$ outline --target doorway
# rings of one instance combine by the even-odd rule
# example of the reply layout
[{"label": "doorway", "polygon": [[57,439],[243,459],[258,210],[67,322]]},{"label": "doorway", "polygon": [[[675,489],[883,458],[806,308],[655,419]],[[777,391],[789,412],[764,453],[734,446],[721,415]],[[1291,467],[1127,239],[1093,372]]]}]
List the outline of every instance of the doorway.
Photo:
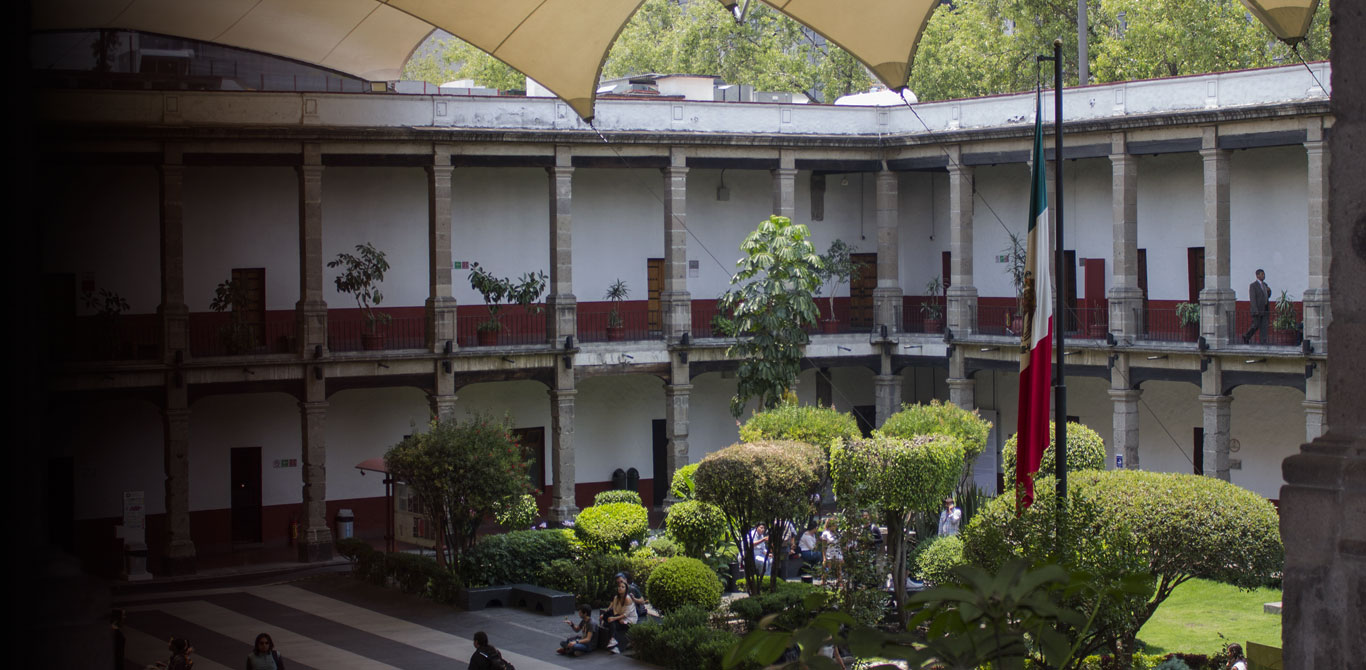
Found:
[{"label": "doorway", "polygon": [[651,505],[655,507],[661,506],[671,485],[672,473],[668,472],[667,455],[668,443],[665,419],[653,419],[652,424],[652,438],[653,480]]},{"label": "doorway", "polygon": [[244,321],[249,332],[251,345],[258,348],[265,346],[265,293],[264,268],[234,268],[231,272],[233,281],[243,293],[244,299]]},{"label": "doorway", "polygon": [[511,431],[521,448],[525,459],[529,462],[528,473],[531,483],[539,494],[545,492],[545,427],[532,427],[515,429]]},{"label": "doorway", "polygon": [[231,535],[233,543],[258,543],[262,541],[262,494],[261,447],[246,447],[230,449],[231,515]]},{"label": "doorway", "polygon": [[664,258],[648,258],[647,263],[647,310],[648,328],[652,333],[662,331],[661,305],[660,300],[663,284]]},{"label": "doorway", "polygon": [[874,324],[873,292],[877,285],[877,253],[872,253],[851,254],[850,259],[858,265],[858,269],[850,280],[849,323],[851,328],[871,329]]}]

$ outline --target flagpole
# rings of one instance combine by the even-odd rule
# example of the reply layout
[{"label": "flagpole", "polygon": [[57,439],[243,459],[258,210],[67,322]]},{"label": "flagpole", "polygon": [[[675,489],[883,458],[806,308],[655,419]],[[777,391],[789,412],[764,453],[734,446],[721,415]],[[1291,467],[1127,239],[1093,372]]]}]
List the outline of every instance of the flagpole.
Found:
[{"label": "flagpole", "polygon": [[1054,40],[1055,108],[1055,179],[1056,215],[1055,278],[1055,327],[1056,337],[1054,387],[1055,456],[1058,510],[1062,510],[1066,502],[1067,490],[1067,475],[1066,470],[1067,452],[1065,364],[1065,332],[1067,317],[1063,281],[1069,270],[1065,265],[1064,226],[1063,167],[1062,42],[1060,38]]}]

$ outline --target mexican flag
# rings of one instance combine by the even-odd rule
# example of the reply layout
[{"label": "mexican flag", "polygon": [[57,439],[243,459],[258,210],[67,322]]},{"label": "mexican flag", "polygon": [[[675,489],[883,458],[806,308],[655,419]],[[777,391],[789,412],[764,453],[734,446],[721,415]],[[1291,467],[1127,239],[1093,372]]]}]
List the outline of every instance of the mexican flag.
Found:
[{"label": "mexican flag", "polygon": [[1032,183],[1028,226],[1025,281],[1021,293],[1022,331],[1017,439],[1016,472],[1017,510],[1028,507],[1034,499],[1033,475],[1039,468],[1043,453],[1049,442],[1050,425],[1051,347],[1053,331],[1053,298],[1049,254],[1053,246],[1049,223],[1043,144],[1043,121],[1040,90],[1036,94],[1036,116],[1033,151]]}]

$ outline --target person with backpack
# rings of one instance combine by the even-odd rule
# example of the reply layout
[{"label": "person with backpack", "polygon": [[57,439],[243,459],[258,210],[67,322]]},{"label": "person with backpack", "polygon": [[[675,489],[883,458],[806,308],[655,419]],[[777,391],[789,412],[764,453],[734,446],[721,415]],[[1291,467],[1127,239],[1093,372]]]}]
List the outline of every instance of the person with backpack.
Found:
[{"label": "person with backpack", "polygon": [[256,636],[252,652],[246,657],[246,670],[284,670],[285,666],[281,656],[275,649],[271,636],[264,632]]},{"label": "person with backpack", "polygon": [[484,631],[477,631],[473,638],[476,649],[469,662],[468,666],[469,670],[515,670],[514,666],[501,657],[501,653],[489,643],[487,635]]},{"label": "person with backpack", "polygon": [[171,655],[167,662],[156,662],[155,667],[167,670],[191,670],[195,661],[191,658],[194,650],[187,640],[173,635],[169,640],[168,647]]}]

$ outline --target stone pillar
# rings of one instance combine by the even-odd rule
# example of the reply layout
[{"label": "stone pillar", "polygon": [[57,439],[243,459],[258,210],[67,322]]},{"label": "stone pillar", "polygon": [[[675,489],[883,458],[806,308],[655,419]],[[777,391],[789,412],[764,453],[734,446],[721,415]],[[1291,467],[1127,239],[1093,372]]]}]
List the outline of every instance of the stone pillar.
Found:
[{"label": "stone pillar", "polygon": [[903,330],[902,305],[903,292],[900,285],[899,264],[898,198],[898,175],[890,170],[882,170],[876,176],[877,253],[877,285],[873,292],[875,326],[887,326],[889,334]]},{"label": "stone pillar", "polygon": [[576,389],[553,389],[548,392],[551,400],[551,450],[552,472],[551,499],[548,512],[549,519],[556,522],[569,520],[575,517],[579,511],[577,507],[575,493],[574,408]]},{"label": "stone pillar", "polygon": [[165,576],[192,574],[196,571],[196,550],[191,534],[188,497],[190,484],[189,462],[190,440],[187,385],[182,384],[178,387],[168,382],[166,389],[166,402],[162,413],[164,442],[163,449],[164,458],[166,530],[162,564],[159,573]]},{"label": "stone pillar", "polygon": [[457,396],[452,393],[445,393],[440,392],[428,394],[428,399],[432,417],[439,421],[447,421],[451,419],[455,416]]},{"label": "stone pillar", "polygon": [[1139,402],[1142,391],[1131,384],[1129,354],[1115,354],[1111,370],[1111,383],[1108,391],[1113,407],[1113,453],[1124,457],[1124,469],[1140,470],[1139,446],[1140,442],[1139,421]]},{"label": "stone pillar", "polygon": [[331,560],[333,537],[327,522],[326,498],[326,415],[328,406],[323,388],[324,382],[308,379],[306,383],[305,400],[299,403],[301,421],[302,511],[300,522],[300,536],[297,544],[299,561],[305,563]]},{"label": "stone pillar", "polygon": [[795,166],[795,154],[790,150],[780,150],[779,167],[771,171],[773,178],[773,214],[791,219],[795,217],[795,181],[797,173]]},{"label": "stone pillar", "polygon": [[1305,411],[1306,429],[1306,440],[1311,442],[1327,433],[1329,428],[1327,421],[1327,362],[1322,360],[1313,362],[1314,368],[1312,374],[1306,378],[1306,396],[1302,405]]},{"label": "stone pillar", "polygon": [[1109,330],[1119,340],[1133,342],[1142,334],[1142,293],[1138,283],[1137,209],[1138,159],[1128,154],[1125,133],[1113,133],[1111,144],[1113,226],[1112,230],[1113,260],[1112,285],[1107,294],[1109,309]]},{"label": "stone pillar", "polygon": [[1222,386],[1222,363],[1220,358],[1212,358],[1202,377],[1200,400],[1202,407],[1204,470],[1205,476],[1213,476],[1225,481],[1230,481],[1229,456],[1231,406],[1232,397],[1224,393]]},{"label": "stone pillar", "polygon": [[947,326],[957,337],[973,333],[977,331],[977,304],[978,292],[974,285],[973,244],[973,205],[974,177],[973,168],[962,165],[960,148],[956,146],[948,148],[951,155],[949,163],[949,209],[951,272],[946,293],[947,297]]},{"label": "stone pillar", "polygon": [[189,355],[188,338],[188,311],[184,297],[183,185],[184,173],[180,145],[169,144],[165,147],[163,161],[160,167],[160,302],[157,312],[160,320],[162,361],[168,364],[173,363],[178,353],[183,359]]},{"label": "stone pillar", "polygon": [[452,259],[451,236],[452,222],[451,199],[451,180],[452,170],[448,148],[439,148],[434,152],[432,164],[426,167],[428,182],[428,212],[429,296],[426,303],[426,337],[429,350],[438,353],[444,351],[446,341],[451,341],[453,348],[458,346],[456,323],[457,302],[452,296]]},{"label": "stone pillar", "polygon": [[321,150],[318,144],[305,144],[303,148],[302,163],[298,168],[300,297],[296,305],[297,335],[301,356],[311,357],[318,344],[327,350],[327,307],[323,295],[322,218],[322,175]]},{"label": "stone pillar", "polygon": [[1322,127],[1310,127],[1310,136],[1319,138],[1305,143],[1308,161],[1308,285],[1303,296],[1304,337],[1311,340],[1316,352],[1327,352],[1328,325],[1332,319],[1331,313],[1329,279],[1329,267],[1332,254],[1330,235],[1327,225],[1329,205],[1329,184],[1330,152],[1327,141],[1322,139],[1323,131]]},{"label": "stone pillar", "polygon": [[894,374],[875,375],[875,427],[881,427],[886,420],[900,409],[901,401],[901,378]]},{"label": "stone pillar", "polygon": [[[675,376],[674,383],[665,385],[666,403],[666,437],[668,442],[666,449],[666,468],[670,478],[675,471],[690,462],[689,430],[689,416],[690,394],[693,387],[687,380],[685,371],[683,379],[684,383],[676,383],[681,380]],[[665,508],[678,501],[671,492],[666,492],[665,501]],[[670,487],[671,481],[655,481],[654,487]]]},{"label": "stone pillar", "polygon": [[673,148],[670,152],[670,167],[663,169],[665,190],[664,207],[664,282],[660,297],[661,321],[666,341],[674,342],[683,334],[691,331],[691,300],[687,285],[687,264],[686,195],[687,176],[686,155],[682,148]]},{"label": "stone pillar", "polygon": [[1209,127],[1204,130],[1203,148],[1200,152],[1204,167],[1204,190],[1205,288],[1200,292],[1201,316],[1200,331],[1211,348],[1226,347],[1234,341],[1233,328],[1235,293],[1231,288],[1230,273],[1230,151],[1217,148],[1217,133],[1215,128]]},{"label": "stone pillar", "polygon": [[949,358],[949,371],[947,381],[949,392],[949,402],[962,409],[970,411],[975,410],[975,380],[968,376],[966,365],[966,356],[961,347],[955,347],[953,353]]},{"label": "stone pillar", "polygon": [[[566,146],[557,146],[555,152],[555,166],[547,169],[549,177],[549,234],[550,257],[549,294],[546,300],[546,332],[550,343],[563,343],[566,336],[577,334],[576,298],[573,293],[572,270],[572,179],[574,170],[570,148]],[[572,496],[569,503],[572,508]]]}]

